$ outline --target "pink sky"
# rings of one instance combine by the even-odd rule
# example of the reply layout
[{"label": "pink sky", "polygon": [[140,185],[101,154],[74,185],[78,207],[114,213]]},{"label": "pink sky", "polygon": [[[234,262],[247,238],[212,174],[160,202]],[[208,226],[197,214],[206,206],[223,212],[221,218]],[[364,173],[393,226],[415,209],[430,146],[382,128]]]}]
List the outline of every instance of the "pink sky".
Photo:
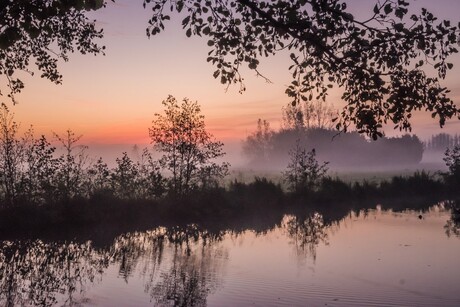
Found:
[{"label": "pink sky", "polygon": [[[275,58],[263,59],[261,70],[273,83],[268,85],[262,78],[256,78],[252,71],[244,71],[245,82],[247,89],[244,94],[238,94],[238,87],[232,87],[226,92],[225,87],[212,77],[214,67],[206,61],[208,49],[204,40],[199,38],[187,39],[180,26],[180,18],[174,18],[167,26],[166,32],[149,39],[144,35],[150,10],[142,8],[142,1],[117,0],[115,4],[110,3],[107,8],[93,13],[100,27],[104,28],[105,36],[101,43],[107,46],[107,56],[83,56],[77,53],[71,56],[70,62],[60,64],[60,70],[64,77],[64,84],[56,86],[47,80],[25,75],[26,88],[18,97],[19,104],[12,109],[23,126],[33,125],[37,133],[50,135],[52,130],[59,133],[69,128],[84,136],[83,143],[124,144],[149,144],[148,132],[154,113],[162,111],[161,101],[170,94],[179,99],[187,97],[200,103],[209,128],[217,138],[227,141],[242,140],[255,127],[258,118],[268,119],[274,128],[278,128],[281,120],[281,109],[290,99],[283,93],[290,80],[288,68],[290,62],[289,57],[281,54]],[[441,18],[459,21],[460,0],[442,0],[438,1],[420,0],[413,3],[418,7],[426,7]],[[449,123],[444,130],[440,130],[437,123],[431,120],[426,113],[415,117],[414,132],[425,138],[432,134],[441,132],[460,133],[460,122],[456,120]],[[450,88],[455,101],[460,101],[460,56],[451,59],[456,64],[444,84]],[[375,1],[354,0],[349,2],[354,13],[367,14]],[[337,106],[341,105],[339,92],[332,92],[328,100]],[[386,134],[393,135],[399,132],[390,129]]]}]

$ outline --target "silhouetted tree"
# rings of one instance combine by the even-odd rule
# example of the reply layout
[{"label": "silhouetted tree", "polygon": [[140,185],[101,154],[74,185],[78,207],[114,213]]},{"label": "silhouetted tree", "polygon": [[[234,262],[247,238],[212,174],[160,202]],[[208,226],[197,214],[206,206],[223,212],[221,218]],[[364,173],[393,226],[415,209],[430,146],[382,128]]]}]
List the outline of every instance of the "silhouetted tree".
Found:
[{"label": "silhouetted tree", "polygon": [[117,158],[116,161],[117,165],[113,171],[111,176],[113,189],[116,196],[122,199],[133,199],[137,197],[137,194],[139,182],[139,169],[137,164],[128,156],[126,152],[123,152],[122,158]]},{"label": "silhouetted tree", "polygon": [[445,156],[443,159],[448,167],[449,171],[447,178],[450,183],[451,183],[457,190],[460,185],[460,146],[455,146],[454,148],[450,149],[448,148],[445,152]]},{"label": "silhouetted tree", "polygon": [[58,170],[58,179],[59,177],[58,190],[61,195],[61,199],[65,202],[77,195],[83,196],[83,189],[85,178],[88,157],[86,153],[87,146],[79,145],[78,144],[82,136],[76,136],[74,132],[69,129],[64,136],[59,136],[58,134],[54,133],[55,138],[61,143],[64,153],[60,158],[61,160],[61,164]]},{"label": "silhouetted tree", "polygon": [[201,109],[197,102],[193,102],[185,98],[180,104],[174,97],[170,96],[161,103],[165,106],[164,115],[156,113],[153,122],[153,126],[149,129],[151,139],[155,149],[163,153],[163,155],[159,161],[161,166],[170,171],[172,176],[169,180],[171,192],[177,194],[184,194],[199,186],[203,181],[202,175],[205,170],[210,167],[214,170],[207,173],[218,175],[219,179],[223,176],[227,174],[228,167],[228,163],[214,163],[215,159],[221,157],[225,154],[222,150],[223,143],[213,140],[213,136],[206,130],[205,126],[204,117],[201,113]]},{"label": "silhouetted tree", "polygon": [[56,158],[55,153],[56,148],[47,141],[46,137],[42,135],[39,139],[33,139],[29,146],[27,146],[25,157],[25,161],[27,166],[22,175],[20,186],[21,194],[25,201],[34,204],[49,204],[54,202],[58,193],[58,170],[61,165],[62,159]]},{"label": "silhouetted tree", "polygon": [[161,168],[160,163],[153,158],[150,152],[146,147],[142,152],[141,158],[138,163],[139,175],[139,189],[140,189],[139,193],[141,197],[149,199],[156,198],[163,196],[166,191],[166,181],[164,177],[161,172]]},{"label": "silhouetted tree", "polygon": [[[439,79],[444,79],[448,70],[454,66],[447,61],[450,55],[458,52],[459,29],[457,25],[448,21],[440,21],[431,13],[424,8],[419,15],[409,13],[409,2],[402,0],[377,1],[369,17],[359,19],[351,14],[346,3],[338,0],[310,0],[294,1],[288,0],[264,1],[242,0],[205,1],[197,0],[144,0],[144,6],[152,6],[153,15],[149,22],[148,35],[155,35],[163,31],[165,21],[170,19],[165,9],[184,13],[182,23],[187,36],[197,35],[207,37],[210,49],[207,60],[217,67],[213,76],[225,84],[239,83],[244,91],[240,69],[245,64],[259,75],[259,58],[273,56],[281,50],[290,49],[291,69],[293,80],[286,92],[294,104],[315,99],[325,99],[329,89],[335,84],[343,90],[342,98],[346,103],[336,128],[347,130],[350,124],[355,124],[359,132],[366,133],[374,138],[381,136],[382,126],[388,122],[403,130],[411,130],[411,115],[414,110],[426,110],[439,120],[442,127],[446,120],[459,114],[459,109],[447,95],[449,91],[440,85]],[[435,76],[428,75],[427,66],[434,69]]]},{"label": "silhouetted tree", "polygon": [[111,190],[111,174],[107,164],[103,160],[101,156],[97,161],[88,168],[87,173],[88,178],[87,183],[87,188],[89,192],[88,195],[95,195],[93,194]]},{"label": "silhouetted tree", "polygon": [[17,71],[31,72],[30,65],[31,61],[35,63],[42,76],[55,83],[61,83],[62,77],[57,69],[58,59],[68,61],[68,55],[76,50],[83,54],[90,53],[97,54],[103,52],[104,47],[99,46],[93,41],[102,37],[102,31],[97,29],[94,22],[86,16],[86,11],[100,9],[104,4],[105,0],[69,0],[63,1],[47,0],[11,1],[4,0],[0,2],[0,77],[5,77],[9,91],[8,97],[15,103],[14,94],[19,93],[24,86],[20,79],[15,77]]},{"label": "silhouetted tree", "polygon": [[17,186],[20,178],[25,149],[25,144],[20,140],[18,135],[19,125],[14,120],[14,114],[10,112],[7,106],[3,102],[0,106],[0,183],[5,203],[8,206],[14,205],[18,195]]},{"label": "silhouetted tree", "polygon": [[316,153],[315,148],[308,152],[301,146],[299,142],[296,142],[296,146],[289,152],[290,160],[286,170],[283,174],[289,190],[294,192],[307,191],[313,191],[317,188],[328,169],[327,167],[328,161],[321,164],[316,160]]}]

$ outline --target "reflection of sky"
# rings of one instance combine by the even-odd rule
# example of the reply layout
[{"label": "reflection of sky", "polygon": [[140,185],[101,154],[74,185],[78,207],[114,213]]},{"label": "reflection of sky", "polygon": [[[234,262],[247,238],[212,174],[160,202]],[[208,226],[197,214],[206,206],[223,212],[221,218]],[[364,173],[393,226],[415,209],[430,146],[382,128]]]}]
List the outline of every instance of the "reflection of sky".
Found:
[{"label": "reflection of sky", "polygon": [[246,232],[241,236],[231,241],[227,239],[223,241],[229,250],[229,263],[224,288],[208,297],[209,306],[243,306],[252,304],[258,306],[380,306],[457,306],[460,298],[457,289],[460,270],[456,258],[460,250],[458,238],[449,238],[445,235],[443,227],[448,217],[447,213],[434,210],[424,214],[423,219],[419,219],[416,212],[398,213],[371,211],[367,217],[350,215],[328,230],[329,238],[327,246],[323,241],[316,246],[316,261],[307,254],[299,254],[293,241],[278,229],[258,236],[250,232]]},{"label": "reflection of sky", "polygon": [[[58,132],[70,128],[84,135],[87,142],[111,143],[147,143],[149,127],[154,113],[161,111],[161,101],[171,94],[178,98],[187,97],[200,102],[210,128],[217,137],[224,139],[242,139],[255,127],[257,118],[268,119],[276,129],[279,125],[281,109],[289,100],[284,91],[290,80],[288,56],[282,55],[262,61],[261,71],[272,80],[274,84],[268,84],[260,78],[255,78],[253,72],[245,70],[244,74],[247,91],[242,95],[238,93],[238,87],[230,87],[228,91],[212,75],[214,68],[205,61],[208,49],[204,39],[197,38],[187,39],[180,25],[180,18],[174,18],[166,25],[167,31],[150,39],[145,37],[145,29],[151,12],[149,8],[143,10],[141,1],[117,0],[115,4],[111,3],[106,9],[91,13],[105,31],[105,37],[102,42],[107,46],[106,56],[85,56],[73,54],[69,63],[62,63],[60,69],[64,77],[64,85],[57,86],[39,78],[23,77],[27,87],[17,99],[21,102],[14,110],[18,119],[25,126],[33,124],[37,133],[48,133],[52,130]],[[414,1],[414,7],[426,6],[441,18],[457,20],[460,9],[460,2],[455,0],[431,1]],[[437,124],[429,120],[427,113],[415,117],[415,131],[423,137],[439,132]],[[457,101],[460,96],[460,87],[457,72],[460,66],[460,59],[457,55],[454,61],[457,65],[445,84],[453,90],[452,95]],[[357,0],[349,1],[351,10],[359,16],[372,9],[371,1]],[[340,105],[339,94],[332,92],[329,98],[331,102]],[[460,132],[457,123],[448,125],[447,132]],[[395,133],[389,129],[389,134]]]}]

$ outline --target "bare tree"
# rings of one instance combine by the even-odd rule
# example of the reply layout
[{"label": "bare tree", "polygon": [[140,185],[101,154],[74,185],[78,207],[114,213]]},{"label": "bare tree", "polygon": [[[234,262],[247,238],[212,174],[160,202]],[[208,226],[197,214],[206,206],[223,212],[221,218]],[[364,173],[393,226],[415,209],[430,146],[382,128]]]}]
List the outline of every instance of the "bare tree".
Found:
[{"label": "bare tree", "polygon": [[271,149],[271,139],[273,132],[267,120],[258,119],[256,131],[247,136],[246,140],[243,141],[243,154],[249,158],[251,162],[262,165],[268,162]]},{"label": "bare tree", "polygon": [[283,117],[283,128],[288,130],[293,129],[297,130],[314,128],[327,129],[333,128],[334,124],[334,119],[338,117],[338,113],[331,104],[321,100],[314,101],[307,101],[294,105],[290,103],[282,109]]}]

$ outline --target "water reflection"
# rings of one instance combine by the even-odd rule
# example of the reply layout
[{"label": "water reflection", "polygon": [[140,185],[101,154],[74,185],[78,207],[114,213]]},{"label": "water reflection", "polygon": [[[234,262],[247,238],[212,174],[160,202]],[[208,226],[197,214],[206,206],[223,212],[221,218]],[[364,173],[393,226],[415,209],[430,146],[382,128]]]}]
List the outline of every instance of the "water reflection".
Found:
[{"label": "water reflection", "polygon": [[307,257],[309,256],[316,260],[316,247],[321,243],[328,245],[328,229],[330,225],[327,225],[324,221],[323,215],[317,212],[316,212],[306,216],[301,217],[295,216],[287,216],[284,224],[284,228],[288,236],[292,241],[298,256]]},{"label": "water reflection", "polygon": [[195,225],[189,225],[184,227],[158,228],[151,231],[128,233],[120,236],[107,248],[95,249],[89,241],[83,244],[60,242],[62,243],[45,243],[39,240],[31,242],[16,242],[4,241],[0,246],[0,305],[7,306],[25,305],[50,306],[57,304],[68,305],[84,302],[85,290],[91,287],[95,281],[102,281],[105,272],[111,264],[118,268],[118,276],[127,283],[130,278],[137,278],[134,273],[139,271],[145,281],[145,290],[158,305],[189,306],[205,306],[207,295],[216,289],[221,282],[223,268],[227,258],[227,251],[216,244],[223,238],[221,233],[216,234],[201,230]]},{"label": "water reflection", "polygon": [[201,248],[192,254],[186,248],[176,245],[173,252],[171,263],[167,269],[163,270],[157,283],[154,282],[152,277],[146,286],[147,290],[158,305],[162,306],[166,305],[171,306],[204,306],[208,295],[216,290],[222,283],[222,278],[223,268],[228,258],[227,252],[221,247],[216,247],[213,245],[201,246]]},{"label": "water reflection", "polygon": [[450,206],[451,212],[451,216],[449,220],[447,221],[445,226],[444,226],[446,234],[448,237],[455,236],[460,237],[460,202],[458,201],[453,201],[448,203],[449,208]]},{"label": "water reflection", "polygon": [[[157,227],[148,231],[127,233],[119,235],[102,245],[94,246],[90,241],[76,242],[54,241],[46,242],[42,240],[28,241],[4,241],[0,243],[0,305],[5,306],[27,305],[38,306],[67,305],[91,303],[87,296],[91,289],[111,278],[109,272],[116,272],[115,278],[127,286],[132,280],[141,282],[148,304],[163,306],[205,306],[211,295],[223,288],[232,245],[236,238],[244,239],[248,233],[255,233],[262,238],[277,233],[281,234],[284,242],[289,241],[299,259],[317,259],[317,247],[330,244],[339,225],[359,219],[367,220],[370,211],[373,220],[382,212],[380,206],[376,212],[365,209],[348,212],[337,211],[328,215],[327,210],[311,212],[307,211],[288,214],[280,221],[276,213],[273,218],[259,220],[254,229],[245,228],[239,225],[222,229],[216,226],[206,228],[196,224],[167,227]],[[444,207],[452,210],[444,228],[446,236],[460,236],[460,206],[458,202],[449,202]],[[444,210],[442,203],[437,209]],[[412,212],[417,217],[419,212]]]},{"label": "water reflection", "polygon": [[[83,293],[87,284],[101,278],[101,274],[108,265],[108,255],[96,253],[89,243],[83,244],[66,243],[62,244],[54,243],[47,244],[38,240],[33,242],[2,242],[0,249],[0,303],[5,306],[28,305],[50,306],[57,303],[68,304],[74,304],[74,295]],[[59,300],[57,295],[62,293]]]}]

